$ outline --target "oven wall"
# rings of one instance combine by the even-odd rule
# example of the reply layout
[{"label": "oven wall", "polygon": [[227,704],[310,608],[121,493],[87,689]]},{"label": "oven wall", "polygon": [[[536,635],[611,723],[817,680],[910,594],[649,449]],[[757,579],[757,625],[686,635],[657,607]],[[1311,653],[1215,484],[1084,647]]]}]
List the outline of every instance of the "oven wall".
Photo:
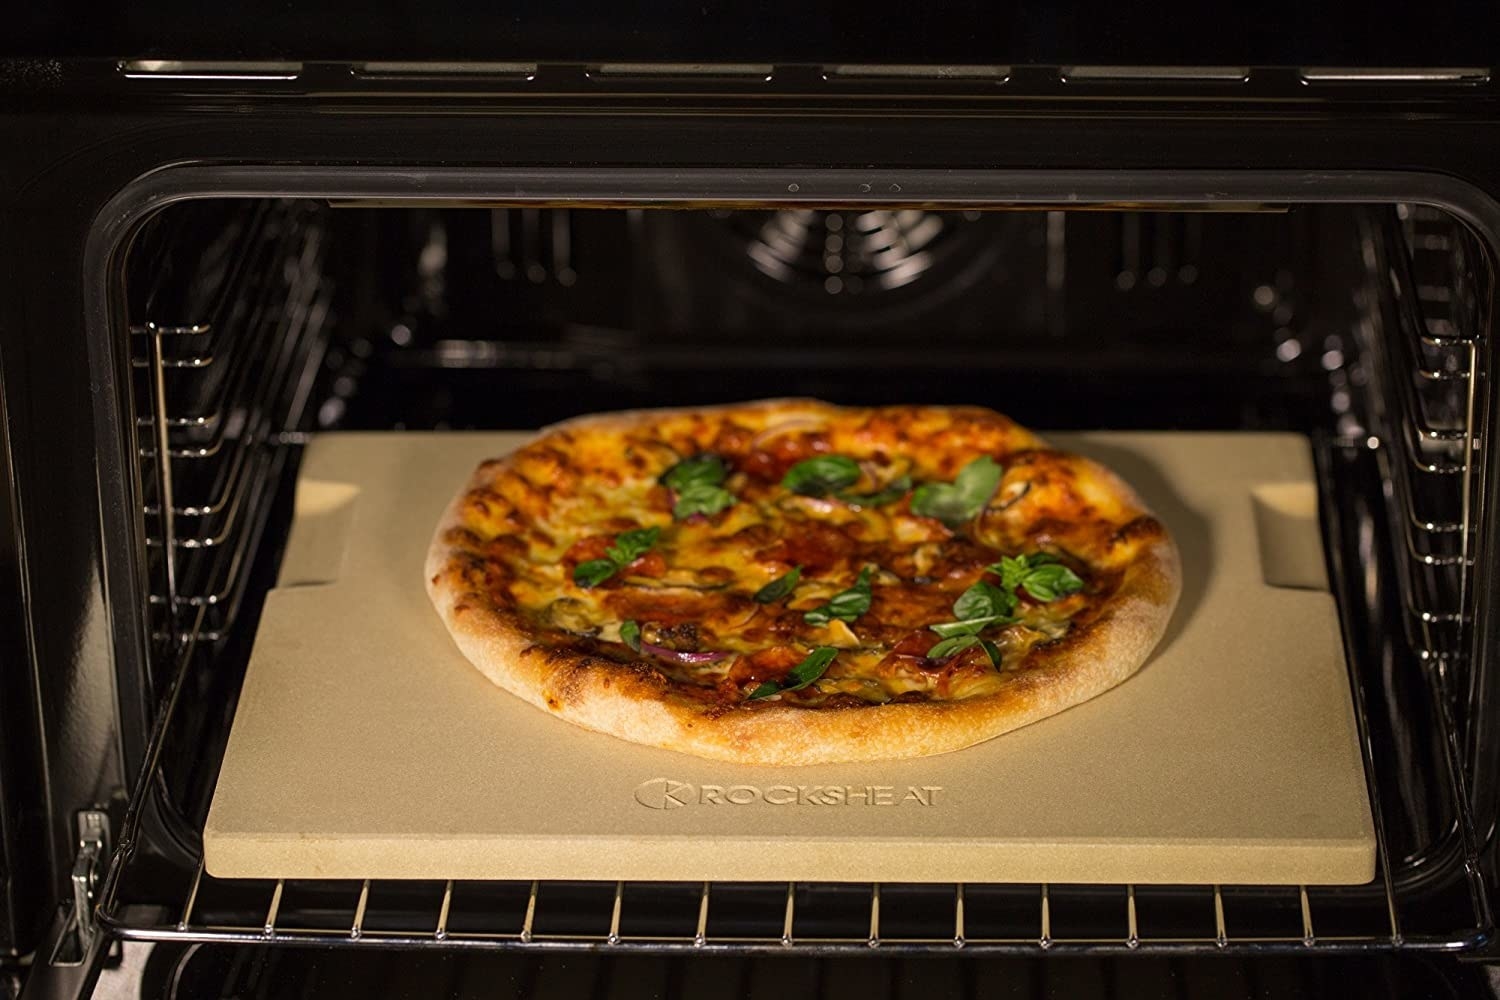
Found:
[{"label": "oven wall", "polygon": [[[100,280],[116,280],[121,247],[88,240],[118,221],[98,214],[136,177],[177,162],[354,164],[391,167],[397,184],[424,191],[423,165],[755,167],[790,168],[812,179],[820,168],[883,165],[871,178],[894,184],[904,169],[1293,169],[1307,171],[1309,191],[1360,169],[1439,172],[1500,194],[1500,125],[1486,100],[1442,94],[1392,102],[1316,98],[1197,101],[1166,95],[1061,100],[1055,95],[995,101],[815,98],[794,115],[781,112],[788,102],[696,96],[672,101],[626,93],[587,98],[499,95],[471,86],[424,94],[366,82],[356,87],[331,70],[286,84],[208,83],[120,79],[111,63],[58,64],[5,76],[0,98],[0,133],[10,139],[0,161],[0,229],[11,235],[0,251],[0,372],[10,440],[15,556],[0,548],[0,579],[14,577],[25,606],[0,653],[0,691],[35,707],[0,716],[7,753],[0,761],[0,785],[19,810],[48,822],[41,844],[5,816],[8,855],[60,893],[72,860],[72,813],[84,805],[118,803],[142,760],[153,707],[143,676],[139,501],[132,478],[134,435],[120,389],[127,383],[120,317],[109,313]],[[18,920],[5,944],[23,951],[34,945],[39,918]],[[1496,624],[1488,611],[1477,624],[1482,642],[1492,647]],[[34,910],[36,896],[13,884],[10,903]]]},{"label": "oven wall", "polygon": [[[0,895],[0,958],[19,956],[24,942],[37,937],[46,893],[50,891],[43,869],[35,863],[35,847],[46,840],[47,826],[39,753],[41,748],[36,692],[23,665],[29,660],[29,645],[26,633],[19,543],[19,521],[10,456],[9,425],[3,401],[0,397],[0,885],[6,888]],[[0,352],[0,374],[4,369],[3,352]]]}]

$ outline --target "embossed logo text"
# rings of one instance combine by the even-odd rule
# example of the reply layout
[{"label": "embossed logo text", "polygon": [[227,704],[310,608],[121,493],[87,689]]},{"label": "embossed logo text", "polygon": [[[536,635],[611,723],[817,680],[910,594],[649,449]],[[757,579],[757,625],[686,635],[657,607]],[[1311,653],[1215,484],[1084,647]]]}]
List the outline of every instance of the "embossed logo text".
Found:
[{"label": "embossed logo text", "polygon": [[872,806],[883,807],[916,806],[928,807],[936,805],[943,790],[941,786],[828,785],[822,784],[731,785],[705,784],[697,785],[662,777],[646,780],[634,789],[634,798],[639,804],[656,810],[667,810],[693,806]]}]

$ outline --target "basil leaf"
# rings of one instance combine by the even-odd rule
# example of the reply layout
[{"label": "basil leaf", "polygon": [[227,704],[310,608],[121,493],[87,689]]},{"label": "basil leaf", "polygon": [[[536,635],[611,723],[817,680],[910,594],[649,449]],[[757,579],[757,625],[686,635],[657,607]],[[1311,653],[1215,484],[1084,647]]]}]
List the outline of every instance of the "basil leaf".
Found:
[{"label": "basil leaf", "polygon": [[1021,585],[1029,595],[1037,600],[1046,602],[1056,600],[1064,596],[1078,592],[1083,586],[1083,581],[1071,570],[1065,566],[1050,562],[1030,570],[1023,579]]},{"label": "basil leaf", "polygon": [[996,624],[1011,624],[1018,620],[1012,617],[1017,601],[1014,594],[980,580],[970,587],[955,601],[952,609],[958,621],[929,625],[930,630],[945,638],[976,636],[986,627]]},{"label": "basil leaf", "polygon": [[1018,557],[1003,556],[999,562],[986,567],[986,572],[1000,576],[1003,589],[1013,592],[1021,583],[1029,571],[1028,557],[1023,555]]},{"label": "basil leaf", "polygon": [[661,528],[653,526],[649,528],[635,529],[616,535],[615,544],[606,550],[606,555],[617,567],[622,568],[649,551],[658,539]]},{"label": "basil leaf", "polygon": [[979,515],[999,487],[1004,468],[988,456],[982,456],[967,464],[957,475],[952,484],[928,483],[917,488],[912,497],[911,508],[914,513],[941,521],[953,529]]},{"label": "basil leaf", "polygon": [[800,663],[789,672],[786,680],[795,680],[795,683],[782,687],[783,691],[794,691],[808,687],[823,675],[838,653],[838,649],[831,647],[817,647]]},{"label": "basil leaf", "polygon": [[963,497],[977,508],[981,510],[998,489],[1003,473],[1003,466],[988,456],[982,456],[967,464],[957,475],[953,484]]},{"label": "basil leaf", "polygon": [[719,486],[700,482],[690,484],[680,490],[673,508],[674,519],[681,520],[696,514],[712,516],[734,504],[735,500],[733,495]]},{"label": "basil leaf", "polygon": [[798,566],[767,584],[755,592],[753,596],[754,601],[761,604],[769,604],[777,602],[789,596],[800,581],[802,567]]},{"label": "basil leaf", "polygon": [[574,569],[573,578],[576,584],[586,589],[597,585],[610,577],[649,550],[655,543],[660,533],[660,527],[651,527],[623,532],[616,536],[613,544],[606,549],[605,558],[590,560],[580,564]]},{"label": "basil leaf", "polygon": [[785,691],[795,691],[808,687],[822,676],[840,651],[832,647],[817,647],[796,666],[789,671],[785,680],[792,682],[783,686],[774,681],[766,681],[758,686],[748,695],[746,700],[758,700]]},{"label": "basil leaf", "polygon": [[620,636],[622,641],[634,651],[639,652],[641,645],[641,632],[639,624],[633,620],[625,620],[620,627]]},{"label": "basil leaf", "polygon": [[622,567],[608,557],[586,561],[576,566],[573,575],[574,582],[582,588],[592,588],[612,576]]},{"label": "basil leaf", "polygon": [[930,630],[943,637],[951,637],[967,635],[976,635],[986,627],[996,624],[1014,624],[1018,619],[1008,615],[993,615],[944,623],[938,623],[927,626]]},{"label": "basil leaf", "polygon": [[904,475],[888,484],[885,488],[869,494],[840,494],[839,499],[854,505],[864,507],[877,507],[896,502],[912,489],[913,482],[909,475]]},{"label": "basil leaf", "polygon": [[993,666],[999,668],[1001,664],[1001,655],[999,649],[992,641],[973,635],[959,635],[944,640],[934,645],[928,652],[927,657],[931,659],[943,659],[976,645],[983,649]]},{"label": "basil leaf", "polygon": [[929,649],[927,653],[927,659],[943,659],[963,650],[980,643],[980,639],[974,635],[959,635],[941,640]]},{"label": "basil leaf", "polygon": [[913,493],[910,507],[913,513],[938,520],[950,527],[955,527],[963,523],[965,507],[951,486],[938,483],[928,483],[917,487]]},{"label": "basil leaf", "polygon": [[710,453],[704,453],[679,462],[666,471],[659,479],[660,483],[677,492],[684,492],[693,486],[719,486],[727,478],[729,470],[727,463],[720,456]]},{"label": "basil leaf", "polygon": [[1013,593],[996,587],[984,581],[979,581],[967,589],[953,605],[953,613],[957,619],[964,620],[988,617],[1008,616],[1013,612],[1017,602]]},{"label": "basil leaf", "polygon": [[851,623],[869,610],[872,596],[870,586],[872,567],[866,566],[861,572],[854,586],[835,595],[824,605],[810,610],[804,613],[804,622],[814,625],[826,625],[835,618]]},{"label": "basil leaf", "polygon": [[674,519],[681,520],[697,514],[712,516],[733,505],[735,497],[721,486],[729,474],[729,466],[722,457],[711,453],[704,453],[679,462],[664,473],[658,480],[676,494],[673,511]]},{"label": "basil leaf", "polygon": [[780,686],[774,681],[766,681],[759,685],[747,696],[747,700],[758,700],[779,693],[781,690]]},{"label": "basil leaf", "polygon": [[861,471],[857,462],[845,456],[829,455],[803,460],[790,468],[782,480],[782,486],[791,492],[806,496],[821,497],[846,489],[858,481]]},{"label": "basil leaf", "polygon": [[1081,590],[1084,585],[1082,580],[1070,569],[1060,563],[1055,555],[1043,552],[1013,557],[1005,556],[998,562],[987,567],[985,571],[1000,576],[1003,589],[1014,592],[1017,587],[1024,589],[1033,598],[1039,601],[1052,601]]}]

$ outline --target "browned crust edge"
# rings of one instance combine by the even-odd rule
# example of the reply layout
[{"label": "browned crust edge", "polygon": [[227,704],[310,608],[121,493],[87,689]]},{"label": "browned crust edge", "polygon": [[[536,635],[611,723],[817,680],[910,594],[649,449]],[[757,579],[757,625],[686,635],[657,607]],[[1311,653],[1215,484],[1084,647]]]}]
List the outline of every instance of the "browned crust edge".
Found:
[{"label": "browned crust edge", "polygon": [[[505,615],[459,583],[446,533],[462,524],[463,498],[493,476],[492,462],[477,471],[441,516],[425,564],[427,591],[459,649],[492,683],[573,724],[635,742],[733,763],[795,765],[920,757],[963,749],[1063,711],[1120,684],[1140,668],[1164,633],[1180,593],[1181,573],[1177,549],[1165,530],[1143,545],[1114,593],[1088,627],[1054,647],[1043,647],[1001,692],[954,702],[919,702],[803,710],[771,703],[713,713],[665,698],[670,683],[655,672],[569,650],[540,646],[514,617]],[[638,410],[577,418],[542,429],[538,436],[583,426],[625,426],[678,413],[740,411],[769,408],[837,414],[841,408],[811,400],[784,399],[716,407]],[[1132,489],[1109,470],[1092,462],[1095,472],[1135,509],[1147,513]]]}]

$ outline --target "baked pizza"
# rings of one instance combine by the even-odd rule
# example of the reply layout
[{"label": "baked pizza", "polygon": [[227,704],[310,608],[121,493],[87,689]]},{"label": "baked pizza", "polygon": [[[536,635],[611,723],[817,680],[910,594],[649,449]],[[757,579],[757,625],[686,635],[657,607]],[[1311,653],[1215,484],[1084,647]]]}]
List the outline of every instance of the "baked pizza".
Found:
[{"label": "baked pizza", "polygon": [[1122,682],[1141,666],[1165,629],[1180,590],[1179,560],[1170,536],[1125,483],[1095,461],[1057,450],[999,413],[974,407],[843,408],[810,400],[773,400],[719,408],[652,410],[584,417],[555,425],[512,454],[482,463],[439,521],[426,566],[427,589],[458,647],[494,683],[565,720],[628,740],[726,761],[782,765],[911,757],[957,750],[1064,710]]}]

